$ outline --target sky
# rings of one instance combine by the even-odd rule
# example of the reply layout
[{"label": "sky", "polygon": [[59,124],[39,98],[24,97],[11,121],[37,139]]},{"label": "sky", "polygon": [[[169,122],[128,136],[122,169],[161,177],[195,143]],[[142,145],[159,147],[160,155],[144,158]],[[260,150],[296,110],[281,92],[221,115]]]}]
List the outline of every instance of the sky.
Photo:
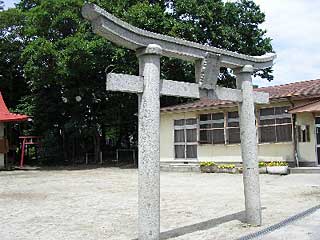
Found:
[{"label": "sky", "polygon": [[260,5],[261,10],[266,14],[266,20],[262,27],[267,30],[267,35],[273,39],[272,44],[277,56],[274,67],[274,80],[270,82],[256,78],[254,82],[260,86],[276,85],[305,80],[308,80],[320,78],[320,15],[319,11],[320,7],[320,0],[255,0],[256,3]]},{"label": "sky", "polygon": [[[273,69],[274,80],[270,82],[259,78],[254,78],[254,84],[260,86],[264,86],[284,84],[298,81],[315,79],[320,78],[320,15],[319,11],[320,7],[320,0],[253,0],[259,5],[261,9],[266,15],[266,22],[260,27],[267,30],[267,36],[273,39],[272,44],[277,56]],[[18,2],[18,0],[4,0],[5,7],[13,7],[13,4]]]}]

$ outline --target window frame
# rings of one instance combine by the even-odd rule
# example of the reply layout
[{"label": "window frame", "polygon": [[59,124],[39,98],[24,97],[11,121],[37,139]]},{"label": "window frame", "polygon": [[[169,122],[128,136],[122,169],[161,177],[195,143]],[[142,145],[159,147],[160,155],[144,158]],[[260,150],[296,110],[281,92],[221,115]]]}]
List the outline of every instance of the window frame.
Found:
[{"label": "window frame", "polygon": [[[177,160],[197,160],[198,158],[198,139],[199,141],[198,134],[198,130],[199,122],[197,117],[193,118],[188,118],[178,119],[174,119],[173,124],[174,129],[173,134],[174,150],[173,148],[174,154],[174,159]],[[188,158],[187,153],[187,146],[196,146],[196,157],[194,158]],[[187,135],[187,130],[195,130],[196,137],[196,141],[194,142],[188,142]],[[176,137],[175,136],[175,131],[178,130],[183,130],[184,138],[184,142],[177,142],[175,141]],[[177,158],[176,155],[176,146],[184,146],[184,158]],[[187,125],[187,120],[191,120],[189,119],[195,120],[195,123],[193,124]],[[175,125],[175,122],[178,121],[182,121],[183,119],[184,123],[183,125]]]},{"label": "window frame", "polygon": [[[227,144],[226,139],[226,127],[225,129],[226,123],[226,116],[225,118],[226,113],[225,111],[221,112],[212,112],[203,114],[199,114],[198,119],[199,133],[198,131],[199,140],[198,138],[199,144],[222,145],[223,145]],[[208,141],[202,141],[201,138],[201,131],[213,131],[216,130],[223,130],[223,138],[224,138],[223,142],[215,143]],[[219,123],[224,125],[221,127],[202,128],[201,127],[201,123],[202,125],[207,124],[220,124]],[[202,121],[200,120],[201,115],[210,115],[210,120]],[[214,115],[215,114],[222,114],[224,118],[220,119],[212,119],[212,115]],[[213,141],[213,136],[212,139]]]},{"label": "window frame", "polygon": [[[196,119],[196,123],[194,125],[174,126],[174,130],[184,129],[185,139],[184,143],[174,143],[174,146],[179,145],[208,145],[206,144],[215,145],[241,145],[241,136],[239,136],[239,142],[235,143],[230,143],[229,138],[229,129],[239,129],[240,133],[240,114],[238,109],[227,109],[222,111],[217,112],[217,111],[198,114],[196,118],[187,118],[190,119]],[[255,116],[256,120],[255,124],[257,133],[257,144],[267,144],[292,143],[294,140],[293,115],[287,112],[283,113],[278,113],[280,108],[288,108],[291,106],[285,105],[279,106],[256,107],[255,112]],[[209,141],[211,137],[207,137],[208,140],[206,141],[201,140],[201,132],[210,130],[223,130],[223,135],[224,139],[223,143],[214,143]],[[275,140],[262,142],[261,139],[261,127],[274,127]],[[286,141],[278,140],[278,136],[277,129],[280,126],[290,126],[290,140]],[[187,142],[186,133],[186,129],[197,129],[197,142]],[[236,119],[235,122],[239,122],[238,127],[232,126],[228,126],[230,117],[229,118],[229,113],[233,113],[238,112],[238,118],[230,118],[232,119]],[[208,124],[213,124],[215,123],[222,124],[223,122],[223,127],[217,127],[201,128],[201,125]],[[273,109],[273,115],[266,115],[261,117],[261,110],[265,109]],[[260,122],[262,120],[269,120],[274,119],[274,123],[270,124],[265,124],[261,125]],[[213,114],[223,114],[223,119],[212,119]],[[201,120],[201,115],[211,115],[207,120]],[[291,119],[284,123],[277,123],[281,119]],[[185,158],[174,158],[177,159],[191,159],[186,157],[186,146],[185,149]],[[197,159],[198,157],[198,147],[197,149]],[[187,119],[184,119],[186,125]],[[176,119],[179,120],[184,120],[182,119]]]},{"label": "window frame", "polygon": [[[288,113],[282,114],[276,114],[276,109],[279,108],[288,108],[291,106],[285,105],[283,106],[270,106],[257,109],[257,121],[256,119],[257,125],[258,139],[258,144],[269,144],[288,143],[292,143],[294,138],[293,133],[294,135],[293,122],[293,118],[292,114]],[[278,141],[277,131],[277,127],[282,126],[287,126],[290,125],[291,131],[290,140],[286,141]],[[261,128],[265,128],[263,127],[274,127],[275,141],[266,141],[262,142],[261,139],[262,139],[261,135]],[[261,119],[261,110],[265,110],[267,109],[273,109],[274,114],[273,115],[269,115],[263,116],[263,119]],[[269,124],[261,125],[260,121],[267,120],[271,120],[274,119],[274,124]],[[286,123],[277,123],[277,119],[287,119],[285,118],[290,118],[290,122]]]},{"label": "window frame", "polygon": [[[240,127],[240,118],[239,111],[237,110],[233,111],[229,111],[225,112],[225,122],[226,135],[225,133],[226,140],[225,138],[226,144],[231,145],[237,145],[241,144]],[[239,142],[236,142],[230,143],[229,130],[231,129],[239,129]],[[238,126],[236,127],[232,126],[228,126],[229,124],[229,119],[235,119],[237,120],[232,120],[232,122],[237,122],[238,124]],[[229,113],[235,113],[235,111],[238,115],[238,117],[236,118],[231,118],[229,117]]]},{"label": "window frame", "polygon": [[[296,125],[296,132],[297,142],[300,143],[310,143],[311,141],[310,135],[311,137],[310,125],[298,124],[300,125]],[[306,127],[304,128],[306,129],[302,129],[302,126]]]}]

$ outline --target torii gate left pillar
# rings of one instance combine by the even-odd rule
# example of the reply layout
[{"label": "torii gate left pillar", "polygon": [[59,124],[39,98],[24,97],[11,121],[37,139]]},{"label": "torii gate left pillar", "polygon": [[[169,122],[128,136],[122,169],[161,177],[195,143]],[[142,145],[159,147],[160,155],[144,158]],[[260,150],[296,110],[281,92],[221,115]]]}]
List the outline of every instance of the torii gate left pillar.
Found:
[{"label": "torii gate left pillar", "polygon": [[139,170],[138,176],[139,186],[138,192],[139,218],[138,222],[139,226],[139,240],[149,239],[147,240],[159,239],[160,227],[160,148],[160,89],[160,59],[162,51],[161,47],[154,44],[150,44],[145,48],[137,50],[137,56],[139,59],[139,74],[143,79],[144,90],[139,96],[139,115],[138,140],[139,148],[138,152]]}]

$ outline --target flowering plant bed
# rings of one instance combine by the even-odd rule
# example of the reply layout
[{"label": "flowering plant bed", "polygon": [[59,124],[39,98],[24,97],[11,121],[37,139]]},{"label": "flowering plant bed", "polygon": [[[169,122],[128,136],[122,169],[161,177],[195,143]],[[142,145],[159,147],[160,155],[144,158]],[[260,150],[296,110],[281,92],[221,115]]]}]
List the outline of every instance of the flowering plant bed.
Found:
[{"label": "flowering plant bed", "polygon": [[235,174],[240,172],[238,167],[237,169],[235,165],[236,164],[221,164],[223,165],[218,165],[217,170],[218,173],[228,173]]},{"label": "flowering plant bed", "polygon": [[242,168],[237,168],[235,164],[221,164],[219,165],[213,162],[201,162],[200,165],[201,172],[206,173],[229,173],[233,174],[240,173],[241,169]]},{"label": "flowering plant bed", "polygon": [[268,162],[267,169],[267,173],[269,174],[273,174],[284,175],[288,174],[288,164],[285,162],[270,162],[269,164]]},{"label": "flowering plant bed", "polygon": [[[200,166],[201,172],[206,173],[226,173],[235,174],[244,172],[242,167],[238,167],[237,168],[235,164],[217,164],[214,162],[209,161],[207,162],[200,162]],[[278,174],[283,175],[288,174],[288,164],[285,162],[275,161],[273,162],[268,162],[270,163],[264,162],[259,162],[259,173],[262,174],[267,174],[265,173],[272,174]]]},{"label": "flowering plant bed", "polygon": [[267,164],[269,163],[263,162],[259,162],[259,174],[266,174],[267,172]]},{"label": "flowering plant bed", "polygon": [[215,173],[217,171],[217,167],[216,163],[212,162],[200,162],[200,168],[201,172],[206,173]]}]

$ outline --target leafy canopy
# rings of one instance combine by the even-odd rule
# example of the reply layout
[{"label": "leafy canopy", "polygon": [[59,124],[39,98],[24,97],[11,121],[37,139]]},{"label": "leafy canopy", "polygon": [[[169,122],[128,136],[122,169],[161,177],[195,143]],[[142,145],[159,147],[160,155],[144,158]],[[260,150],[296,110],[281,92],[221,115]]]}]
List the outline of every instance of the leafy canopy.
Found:
[{"label": "leafy canopy", "polygon": [[[1,77],[0,86],[10,107],[21,110],[34,117],[33,131],[51,139],[55,143],[60,141],[66,159],[75,143],[83,151],[88,151],[91,145],[87,142],[88,137],[107,134],[119,144],[135,144],[137,136],[137,99],[135,95],[119,93],[110,93],[105,91],[105,71],[110,71],[134,74],[138,74],[138,63],[134,52],[116,46],[92,32],[90,25],[81,15],[81,8],[84,4],[84,0],[21,0],[15,8],[0,12],[0,69]],[[120,18],[138,27],[151,31],[252,55],[260,55],[272,51],[271,40],[259,25],[265,21],[265,15],[252,0],[240,0],[236,2],[225,2],[221,0],[142,0],[90,0]],[[175,59],[162,58],[162,77],[175,80],[194,81],[194,64]],[[228,86],[234,85],[234,80],[227,69],[221,69],[223,74],[221,84]],[[259,73],[262,77],[272,80],[271,68]],[[177,103],[182,99],[162,98],[162,104]]]}]

